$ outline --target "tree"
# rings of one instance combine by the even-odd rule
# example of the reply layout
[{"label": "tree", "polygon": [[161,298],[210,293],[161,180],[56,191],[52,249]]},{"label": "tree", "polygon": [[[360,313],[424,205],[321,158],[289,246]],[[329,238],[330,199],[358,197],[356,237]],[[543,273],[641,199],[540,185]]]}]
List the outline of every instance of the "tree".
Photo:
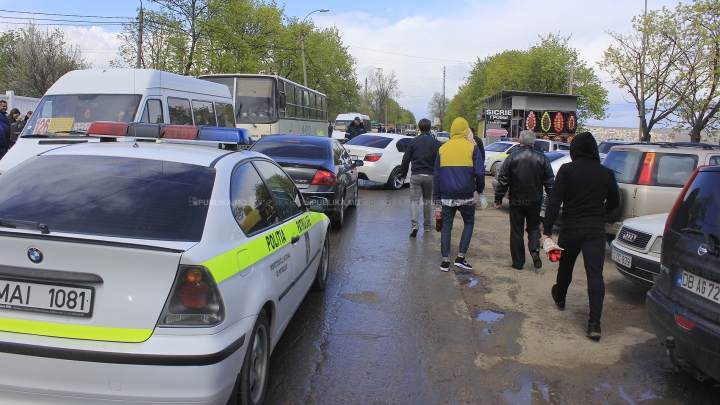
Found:
[{"label": "tree", "polygon": [[384,121],[387,121],[388,117],[385,112],[388,107],[389,100],[400,95],[399,84],[393,69],[387,76],[383,70],[378,69],[372,72],[369,77],[369,87],[371,90],[370,97],[370,110],[378,117],[385,117]]},{"label": "tree", "polygon": [[438,92],[435,92],[432,98],[427,107],[428,111],[431,116],[440,120],[440,127],[442,130],[444,123],[444,118],[448,107],[450,103],[450,99],[449,99]]},{"label": "tree", "polygon": [[674,31],[679,28],[668,22],[675,20],[670,10],[664,9],[652,11],[646,16],[637,16],[633,18],[633,28],[629,33],[608,32],[614,41],[605,52],[599,64],[600,68],[611,75],[612,81],[627,91],[636,106],[640,120],[641,141],[649,141],[653,126],[671,116],[678,108],[685,96],[686,88],[683,83],[683,76],[678,69],[682,51],[678,42],[668,39],[679,35]]},{"label": "tree", "polygon": [[90,64],[84,59],[79,46],[73,46],[67,43],[63,32],[58,29],[44,31],[39,29],[33,23],[19,30],[5,32],[0,40],[3,44],[0,59],[3,63],[4,71],[4,86],[20,95],[32,97],[41,97],[57,79],[69,71],[89,68]]},{"label": "tree", "polygon": [[[185,52],[185,36],[181,27],[182,23],[171,14],[167,12],[144,11],[143,28],[143,46],[141,62],[141,68],[162,70],[172,72],[182,72],[185,64],[184,56]],[[138,32],[137,25],[133,23],[125,26],[123,31],[118,37],[123,42],[118,51],[120,58],[110,62],[111,67],[135,67],[137,59]]]}]

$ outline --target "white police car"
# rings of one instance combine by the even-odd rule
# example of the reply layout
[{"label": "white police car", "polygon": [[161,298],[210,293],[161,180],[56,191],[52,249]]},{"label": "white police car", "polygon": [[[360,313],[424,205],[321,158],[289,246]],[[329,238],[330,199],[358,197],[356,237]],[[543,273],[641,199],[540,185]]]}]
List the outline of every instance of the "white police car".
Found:
[{"label": "white police car", "polygon": [[[324,289],[328,274],[330,222],[322,212],[322,201],[312,200],[310,210],[291,180],[278,165],[260,153],[237,151],[237,130],[173,125],[94,123],[89,133],[110,136],[103,142],[60,147],[30,159],[0,175],[0,403],[117,404],[141,403],[256,404],[264,402],[270,353],[309,288]],[[142,135],[160,138],[113,142],[115,137]]]}]

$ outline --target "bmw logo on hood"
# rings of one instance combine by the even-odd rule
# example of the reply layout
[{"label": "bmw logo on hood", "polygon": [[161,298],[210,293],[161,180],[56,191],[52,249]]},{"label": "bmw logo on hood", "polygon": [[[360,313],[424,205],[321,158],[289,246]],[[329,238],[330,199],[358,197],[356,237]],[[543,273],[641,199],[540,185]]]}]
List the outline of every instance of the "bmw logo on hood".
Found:
[{"label": "bmw logo on hood", "polygon": [[42,253],[38,248],[32,247],[33,248],[29,248],[27,253],[28,257],[32,262],[37,264],[42,262],[44,257]]}]

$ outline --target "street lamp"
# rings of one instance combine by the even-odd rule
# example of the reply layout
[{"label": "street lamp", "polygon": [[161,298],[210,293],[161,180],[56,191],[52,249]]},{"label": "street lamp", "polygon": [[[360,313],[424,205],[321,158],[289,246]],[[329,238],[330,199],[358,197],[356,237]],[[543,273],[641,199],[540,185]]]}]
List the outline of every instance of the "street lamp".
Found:
[{"label": "street lamp", "polygon": [[381,68],[372,68],[374,69],[370,69],[366,74],[365,83],[365,93],[364,97],[366,105],[367,104],[369,104],[367,96],[368,81],[368,77],[370,73],[374,70],[378,70],[382,72],[384,70]]},{"label": "street lamp", "polygon": [[[301,27],[301,48],[302,54],[303,70],[304,86],[307,87],[306,59],[304,42],[305,34]],[[305,21],[310,15],[316,12],[329,12],[329,9],[319,9],[311,12],[307,14],[305,18],[301,22],[302,25]]]}]

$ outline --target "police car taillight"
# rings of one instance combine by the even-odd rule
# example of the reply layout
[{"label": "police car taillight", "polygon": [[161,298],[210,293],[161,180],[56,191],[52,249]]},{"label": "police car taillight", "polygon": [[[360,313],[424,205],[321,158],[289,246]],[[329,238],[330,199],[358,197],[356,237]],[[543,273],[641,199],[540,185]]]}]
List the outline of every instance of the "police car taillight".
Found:
[{"label": "police car taillight", "polygon": [[210,326],[220,323],[224,318],[224,305],[217,286],[211,274],[204,266],[189,266],[181,265],[170,295],[159,321],[159,326]]},{"label": "police car taillight", "polygon": [[92,123],[89,127],[87,133],[94,135],[121,136],[126,136],[128,127],[128,123],[116,122],[112,122],[98,121]]},{"label": "police car taillight", "polygon": [[166,139],[196,140],[198,135],[198,127],[194,126],[186,125],[164,125],[162,128],[160,137]]}]

